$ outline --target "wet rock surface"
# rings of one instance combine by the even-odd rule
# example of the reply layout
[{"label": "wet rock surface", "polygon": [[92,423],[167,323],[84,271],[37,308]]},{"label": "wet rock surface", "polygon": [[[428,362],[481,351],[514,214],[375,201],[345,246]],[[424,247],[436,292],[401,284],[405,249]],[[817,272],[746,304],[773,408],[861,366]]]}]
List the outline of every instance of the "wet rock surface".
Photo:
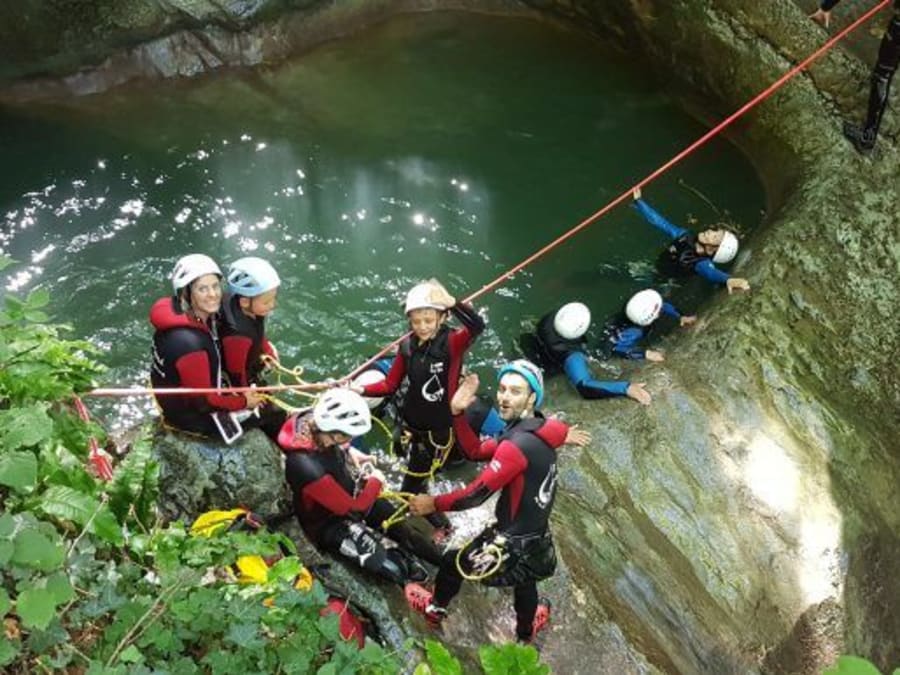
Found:
[{"label": "wet rock surface", "polygon": [[[593,448],[564,453],[554,528],[562,566],[544,590],[554,602],[554,621],[543,641],[543,655],[557,672],[817,673],[840,653],[863,654],[885,670],[900,665],[900,574],[900,511],[897,507],[900,461],[896,427],[900,417],[900,334],[895,309],[900,299],[900,158],[897,113],[886,114],[876,154],[860,158],[840,135],[840,120],[863,115],[870,65],[839,48],[735,125],[729,134],[756,164],[768,188],[770,220],[744,246],[734,271],[751,279],[751,294],[719,298],[703,309],[698,326],[667,341],[667,363],[625,366],[626,375],[647,382],[655,401],[648,409],[627,401],[580,401],[562,381],[550,382],[549,402],[595,433]],[[722,119],[819,46],[827,38],[791,0],[597,0],[528,0],[527,6],[648,57],[660,81],[704,119]],[[212,22],[185,55],[175,58],[174,33],[131,50],[160,51],[148,61],[159,74],[188,74],[221,64],[255,63],[296,51],[302,34],[335,35],[395,10],[464,6],[468,3],[348,3],[315,15],[295,12],[237,34],[233,25],[291,4],[229,3],[229,16]],[[509,592],[468,587],[457,600],[442,638],[469,662],[484,639],[507,639],[512,632]],[[404,604],[391,589],[380,596],[401,617]],[[34,58],[44,71],[60,57],[36,50]],[[198,2],[190,15],[195,22],[211,5]],[[201,506],[178,496],[174,503],[184,510]],[[80,90],[57,79],[55,93]],[[146,26],[175,25],[153,17]],[[416,631],[422,628],[415,618],[402,621]],[[106,64],[113,75],[132,71]]]}]

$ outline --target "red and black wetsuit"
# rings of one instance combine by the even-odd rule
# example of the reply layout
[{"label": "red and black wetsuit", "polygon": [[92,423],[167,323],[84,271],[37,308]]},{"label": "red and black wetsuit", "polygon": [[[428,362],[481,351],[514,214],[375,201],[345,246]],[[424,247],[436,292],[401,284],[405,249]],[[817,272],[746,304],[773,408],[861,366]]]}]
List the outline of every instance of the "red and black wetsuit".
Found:
[{"label": "red and black wetsuit", "polygon": [[[263,367],[262,354],[277,358],[275,350],[265,335],[265,317],[251,317],[244,313],[240,306],[240,296],[228,295],[223,299],[221,312],[220,331],[224,364],[233,386],[248,386],[252,384],[263,384],[262,375]],[[241,423],[244,428],[259,427],[271,438],[276,441],[279,432],[286,418],[286,413],[272,404],[268,403],[259,407],[258,416],[249,417]]]},{"label": "red and black wetsuit", "polygon": [[[396,507],[386,500],[377,498],[383,486],[377,478],[369,477],[358,494],[355,480],[348,469],[346,452],[339,446],[324,448],[317,446],[310,424],[311,412],[287,422],[294,425],[293,439],[286,451],[286,477],[292,492],[295,515],[307,536],[318,547],[350,560],[361,567],[401,585],[413,579],[421,566],[407,551],[388,547],[379,533],[382,522],[395,513]],[[425,543],[402,521],[388,529],[388,534],[399,543],[437,565],[441,554],[429,543]]]},{"label": "red and black wetsuit", "polygon": [[[227,386],[227,379],[223,371],[218,341],[210,326],[180,311],[178,300],[172,296],[158,299],[151,308],[150,321],[155,329],[152,348],[151,381],[154,388],[206,388]],[[246,408],[246,399],[243,395],[211,394],[201,395],[160,396],[157,400],[165,421],[178,429],[215,437],[220,436],[211,418],[211,413],[218,411],[237,411]]]},{"label": "red and black wetsuit", "polygon": [[[533,621],[538,602],[536,581],[551,576],[555,570],[556,557],[548,525],[557,487],[556,449],[564,443],[569,427],[557,419],[545,419],[537,412],[536,416],[511,423],[499,438],[480,442],[464,415],[454,416],[454,428],[460,443],[470,458],[490,460],[479,476],[466,486],[435,499],[435,508],[441,512],[467,509],[481,504],[495,492],[501,491],[495,508],[496,524],[481,532],[467,548],[459,563],[468,574],[480,572],[479,565],[485,564],[483,553],[492,544],[501,548],[507,557],[497,570],[482,580],[483,584],[494,586],[513,586],[518,638],[531,639]],[[444,609],[460,590],[463,579],[457,567],[458,550],[451,550],[444,555],[437,578],[433,602]]]},{"label": "red and black wetsuit", "polygon": [[[484,321],[469,304],[458,303],[449,310],[464,325],[452,331],[444,324],[432,339],[421,343],[413,334],[403,340],[385,380],[366,386],[364,392],[365,396],[387,396],[392,394],[405,383],[405,394],[399,410],[404,429],[410,436],[408,470],[414,473],[425,473],[429,471],[436,453],[451,440],[452,417],[449,403],[457,388],[465,352],[484,328]],[[427,477],[405,475],[401,491],[418,493],[427,490]],[[446,518],[430,519],[435,526],[447,526]]]}]

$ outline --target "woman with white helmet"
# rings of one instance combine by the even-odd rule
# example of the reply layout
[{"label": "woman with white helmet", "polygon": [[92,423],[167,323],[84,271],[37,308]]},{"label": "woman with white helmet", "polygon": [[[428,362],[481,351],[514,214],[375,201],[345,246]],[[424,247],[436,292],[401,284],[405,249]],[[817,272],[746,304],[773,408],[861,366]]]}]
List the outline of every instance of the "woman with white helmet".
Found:
[{"label": "woman with white helmet", "polygon": [[[383,473],[374,466],[372,459],[349,446],[351,440],[371,430],[370,410],[366,401],[358,393],[346,388],[334,388],[324,393],[312,409],[291,416],[282,427],[279,443],[285,452],[287,478],[293,497],[294,512],[307,537],[319,548],[348,560],[366,570],[400,585],[426,578],[427,571],[412,552],[435,564],[441,559],[438,550],[402,520],[389,527],[386,534],[403,548],[396,547],[382,536],[382,523],[394,514],[397,507],[378,496],[386,482]],[[359,475],[354,476],[349,465],[355,465]]]},{"label": "woman with white helmet", "polygon": [[607,354],[635,360],[645,359],[654,362],[661,362],[665,359],[662,351],[643,348],[640,343],[648,337],[654,324],[662,314],[678,320],[681,327],[688,326],[696,322],[696,316],[683,315],[670,303],[664,300],[658,291],[652,289],[645,289],[635,294],[628,300],[622,313],[608,322],[604,327],[602,340]]},{"label": "woman with white helmet", "polygon": [[[224,297],[221,314],[221,337],[225,367],[234,386],[247,386],[264,383],[262,376],[264,368],[263,355],[278,360],[277,351],[267,338],[265,331],[265,319],[274,310],[281,279],[270,263],[262,258],[250,256],[238,259],[229,266],[226,276],[228,294]],[[258,408],[255,416],[244,421],[243,427],[258,426],[274,440],[286,418],[285,413],[270,403]]]},{"label": "woman with white helmet", "polygon": [[[154,328],[151,379],[153,386],[159,388],[209,388],[230,386],[224,369],[219,344],[217,318],[222,299],[221,270],[212,259],[202,254],[191,254],[178,259],[171,276],[174,295],[161,298],[151,307],[150,320]],[[165,423],[177,429],[216,437],[221,432],[212,415],[237,411],[258,406],[262,399],[252,391],[245,395],[203,394],[192,396],[160,396],[157,400]]]},{"label": "woman with white helmet", "polygon": [[563,372],[582,397],[592,399],[625,396],[645,405],[650,403],[650,395],[641,383],[631,383],[627,381],[601,381],[594,378],[590,372],[586,351],[586,335],[591,322],[590,310],[582,302],[571,302],[546,315],[539,320],[534,333],[523,335],[520,341],[524,354],[541,365],[548,374]]},{"label": "woman with white helmet", "polygon": [[[456,301],[439,282],[433,279],[414,286],[407,295],[404,309],[411,333],[401,341],[394,362],[384,381],[355,388],[364,396],[387,396],[396,392],[405,381],[406,389],[399,411],[402,431],[409,457],[408,468],[401,487],[405,493],[425,491],[433,462],[446,457],[453,444],[452,421],[449,403],[458,386],[465,352],[484,328],[484,321],[470,305]],[[440,513],[428,519],[437,529],[436,538],[441,539],[449,533],[450,521]],[[463,326],[451,330],[445,323],[448,313],[457,318]]]},{"label": "woman with white helmet", "polygon": [[646,221],[667,235],[672,240],[661,256],[659,264],[662,273],[671,276],[685,276],[696,273],[711,283],[726,286],[729,295],[735,290],[750,291],[749,282],[743,278],[733,277],[717,268],[716,264],[727,264],[733,261],[738,252],[739,244],[737,237],[731,232],[723,227],[709,228],[695,234],[686,229],[674,225],[642,199],[642,190],[636,187],[633,192],[634,206]]}]

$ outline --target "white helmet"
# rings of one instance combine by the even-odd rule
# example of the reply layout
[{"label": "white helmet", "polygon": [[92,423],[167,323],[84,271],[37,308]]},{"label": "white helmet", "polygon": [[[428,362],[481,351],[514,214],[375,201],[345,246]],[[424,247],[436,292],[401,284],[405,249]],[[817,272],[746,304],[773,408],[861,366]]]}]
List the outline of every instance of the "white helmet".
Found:
[{"label": "white helmet", "polygon": [[203,254],[189,254],[179,259],[174,268],[171,276],[174,290],[176,293],[198,278],[208,274],[215,274],[221,277],[222,273],[218,265],[210,257]]},{"label": "white helmet", "polygon": [[256,297],[276,288],[280,285],[280,279],[275,269],[265,259],[250,256],[242,258],[233,262],[228,269],[227,280],[231,291],[238,295],[250,298]]},{"label": "white helmet", "polygon": [[[352,380],[351,385],[362,387],[386,380],[386,374],[377,368],[371,368],[364,371],[358,375]],[[375,409],[385,400],[381,397],[364,397],[367,402],[370,409]]]},{"label": "white helmet", "polygon": [[652,323],[659,317],[663,304],[663,300],[660,294],[656,291],[652,289],[646,289],[637,293],[630,298],[626,305],[625,312],[628,319],[635,324],[646,327]]},{"label": "white helmet", "polygon": [[734,259],[738,252],[739,244],[737,237],[732,233],[728,231],[724,231],[723,239],[712,258],[713,262],[719,264],[725,264],[729,263]]},{"label": "white helmet", "polygon": [[431,308],[442,312],[446,310],[447,308],[430,300],[431,293],[434,287],[431,283],[425,282],[416,285],[408,292],[405,305],[405,313],[408,314],[413,310]]},{"label": "white helmet", "polygon": [[555,315],[553,325],[556,332],[565,339],[573,340],[582,337],[590,327],[591,317],[590,311],[587,306],[579,302],[571,302],[559,309]]},{"label": "white helmet", "polygon": [[327,391],[319,399],[313,408],[313,418],[318,429],[323,432],[340,432],[353,437],[361,436],[367,433],[371,428],[371,418],[369,408],[363,397],[348,388],[335,388]]}]

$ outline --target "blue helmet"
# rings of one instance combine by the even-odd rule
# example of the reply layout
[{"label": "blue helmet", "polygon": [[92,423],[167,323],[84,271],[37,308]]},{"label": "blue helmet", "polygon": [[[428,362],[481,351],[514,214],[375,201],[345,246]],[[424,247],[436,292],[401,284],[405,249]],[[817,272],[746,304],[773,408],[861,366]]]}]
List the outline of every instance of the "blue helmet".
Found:
[{"label": "blue helmet", "polygon": [[231,291],[237,295],[251,298],[256,297],[276,288],[280,285],[280,279],[274,268],[266,261],[260,258],[251,256],[242,258],[232,263],[226,276]]},{"label": "blue helmet", "polygon": [[530,361],[523,359],[517,359],[501,367],[498,372],[498,381],[506,374],[511,372],[522,376],[527,382],[536,396],[535,403],[535,408],[539,407],[542,403],[544,395],[543,375],[541,369]]}]

